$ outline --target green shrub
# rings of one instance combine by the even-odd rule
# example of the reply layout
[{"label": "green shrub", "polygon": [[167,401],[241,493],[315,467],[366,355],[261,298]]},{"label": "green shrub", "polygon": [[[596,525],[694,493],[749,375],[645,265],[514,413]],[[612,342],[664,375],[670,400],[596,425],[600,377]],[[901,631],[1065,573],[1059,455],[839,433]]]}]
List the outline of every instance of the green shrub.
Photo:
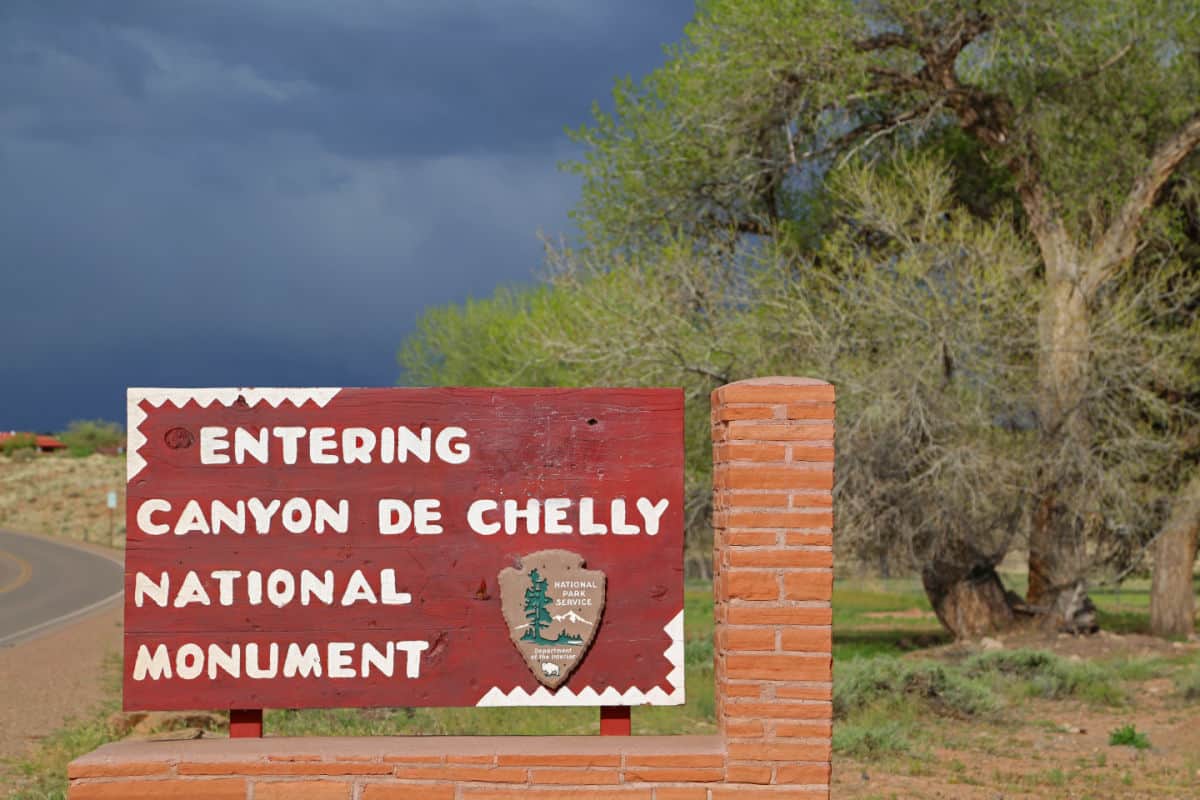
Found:
[{"label": "green shrub", "polygon": [[1144,733],[1138,732],[1133,724],[1127,724],[1110,732],[1109,742],[1110,746],[1128,746],[1141,750],[1148,749],[1150,745],[1148,738]]},{"label": "green shrub", "polygon": [[34,460],[37,456],[37,449],[23,448],[14,451],[10,456],[11,460],[18,463],[22,463]]},{"label": "green shrub", "polygon": [[916,698],[938,714],[972,717],[993,712],[997,707],[996,698],[987,686],[966,676],[954,668],[928,661],[906,661],[890,658],[854,659],[838,666],[835,678],[833,703],[835,716],[843,718],[882,699],[903,696]]},{"label": "green shrub", "polygon": [[0,442],[0,452],[2,452],[7,456],[13,456],[18,452],[24,450],[36,451],[36,437],[31,434],[16,434]]},{"label": "green shrub", "polygon": [[879,720],[873,718],[840,723],[834,728],[832,745],[835,752],[864,759],[910,751],[910,726],[904,722],[893,720]]},{"label": "green shrub", "polygon": [[1101,705],[1121,705],[1125,700],[1125,695],[1114,679],[1112,671],[1090,662],[1067,660],[1046,651],[1030,650],[1011,650],[980,653],[966,660],[963,667],[968,676],[975,677],[997,676],[1024,681],[1027,694],[1050,699],[1076,697]]},{"label": "green shrub", "polygon": [[90,455],[100,449],[110,449],[120,447],[124,441],[124,429],[119,424],[103,420],[78,420],[70,423],[67,430],[60,435],[60,439],[67,447],[71,456],[80,457]]}]

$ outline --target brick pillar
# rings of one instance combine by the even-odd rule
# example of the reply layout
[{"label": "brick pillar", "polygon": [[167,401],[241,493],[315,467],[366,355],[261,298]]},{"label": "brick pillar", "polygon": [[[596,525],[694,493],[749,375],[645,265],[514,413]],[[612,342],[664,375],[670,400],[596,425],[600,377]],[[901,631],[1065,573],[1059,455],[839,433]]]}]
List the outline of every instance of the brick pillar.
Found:
[{"label": "brick pillar", "polygon": [[712,396],[712,431],[714,446],[714,563],[716,682],[718,725],[727,742],[727,783],[786,785],[816,799],[829,797],[832,720],[831,596],[832,590],[832,518],[834,386],[812,379],[773,377],[736,382],[717,389]]}]

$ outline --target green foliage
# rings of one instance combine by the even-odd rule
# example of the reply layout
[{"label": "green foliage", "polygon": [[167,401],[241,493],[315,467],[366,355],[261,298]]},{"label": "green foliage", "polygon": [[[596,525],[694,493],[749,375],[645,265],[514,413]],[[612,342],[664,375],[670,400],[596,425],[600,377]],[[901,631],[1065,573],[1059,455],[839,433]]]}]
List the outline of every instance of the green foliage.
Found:
[{"label": "green foliage", "polygon": [[847,755],[866,761],[907,752],[913,748],[915,725],[910,719],[897,719],[890,710],[880,709],[840,723],[834,727],[832,745],[834,751],[840,755]]},{"label": "green foliage", "polygon": [[32,434],[26,434],[20,433],[9,437],[0,443],[0,453],[10,457],[22,450],[36,451],[36,437]]},{"label": "green foliage", "polygon": [[1117,681],[1123,677],[1118,669],[1111,665],[1103,667],[1092,662],[1067,660],[1048,652],[1033,650],[1003,650],[978,654],[968,659],[963,666],[967,674],[978,677],[991,675],[1024,680],[1024,692],[1029,695],[1049,699],[1076,697],[1098,705],[1118,706],[1124,703],[1126,698]]},{"label": "green foliage", "polygon": [[835,718],[844,718],[854,712],[868,707],[883,699],[907,696],[917,700],[925,707],[939,714],[972,717],[990,714],[997,709],[996,699],[987,686],[972,679],[953,667],[928,661],[909,661],[887,658],[853,660],[836,668],[835,673],[833,705]]},{"label": "green foliage", "polygon": [[725,246],[670,238],[631,255],[600,258],[596,251],[550,250],[550,284],[522,293],[503,291],[491,300],[430,311],[400,353],[409,382],[452,385],[556,382],[568,385],[679,385],[685,390],[689,551],[692,574],[708,574],[711,448],[708,396],[718,385],[758,374],[817,374],[839,385],[840,549],[875,565],[882,557],[909,568],[934,553],[954,552],[946,533],[972,530],[974,546],[1006,537],[1028,465],[1026,435],[997,428],[995,419],[1016,416],[1016,398],[1029,389],[1034,307],[1019,278],[1032,268],[1033,258],[1005,227],[975,220],[951,198],[952,177],[942,163],[911,158],[888,170],[845,169],[829,182],[835,220],[818,252],[800,259],[769,243],[742,252],[731,270]]},{"label": "green foliage", "polygon": [[[971,163],[959,195],[966,198],[1016,190],[1002,165],[1036,162],[1069,224],[1083,231],[1112,214],[1155,148],[1198,110],[1200,67],[1193,54],[1200,24],[1189,0],[1038,0],[1024,3],[904,0],[865,4],[833,0],[710,0],[701,4],[681,43],[667,49],[665,64],[641,81],[619,80],[613,91],[613,113],[593,110],[594,122],[572,133],[586,148],[583,159],[566,166],[584,178],[583,196],[576,214],[590,242],[621,247],[674,228],[705,236],[723,236],[733,230],[766,232],[775,225],[802,230],[815,218],[812,187],[830,167],[854,158],[884,157],[893,141],[908,149],[951,147]],[[948,53],[967,99],[919,73],[938,50]],[[962,129],[986,144],[990,157],[971,156],[953,132]]]},{"label": "green foliage", "polygon": [[1149,749],[1151,745],[1146,734],[1138,731],[1133,724],[1127,724],[1111,731],[1109,737],[1109,746],[1126,746],[1141,750]]},{"label": "green foliage", "polygon": [[[773,247],[790,286],[770,277],[735,309],[759,308],[773,327],[746,325],[740,345],[757,346],[767,357],[729,365],[718,374],[801,373],[835,379],[846,418],[862,420],[859,439],[841,438],[844,447],[884,441],[896,455],[922,445],[911,472],[882,456],[885,447],[838,455],[850,482],[839,485],[839,520],[859,539],[854,552],[873,564],[894,554],[908,567],[940,554],[933,569],[945,582],[998,560],[1027,518],[1038,475],[1055,475],[1067,515],[1063,536],[1088,535],[1099,543],[1095,569],[1123,570],[1157,528],[1187,458],[1196,416],[1198,274],[1194,268],[1199,207],[1194,161],[1179,166],[1161,202],[1127,206],[1155,154],[1200,112],[1200,60],[1194,58],[1200,18],[1190,0],[1036,0],[1024,3],[902,0],[863,4],[836,0],[708,0],[659,68],[639,82],[618,81],[612,110],[572,134],[585,148],[583,158],[566,166],[584,179],[576,214],[587,249],[649,262],[665,241],[723,247],[713,267],[742,278],[755,254]],[[941,210],[919,191],[938,182],[911,180],[911,193],[883,192],[879,209],[854,184],[904,183],[916,156],[953,165],[938,201],[1024,243],[1030,268],[982,280],[944,245],[937,257],[923,257],[937,213],[904,218],[905,211]],[[1068,334],[1033,318],[1046,299],[1050,268],[1100,273],[1082,342],[1050,341]],[[907,387],[883,385],[876,408],[861,408],[845,391],[896,364],[898,371],[954,365],[958,380]],[[902,256],[862,285],[852,262],[878,268],[888,248],[910,244],[917,230],[925,279],[908,272]],[[1045,353],[1087,351],[1087,385],[1058,387]],[[1134,217],[1137,243],[1102,269],[1084,262],[1103,257],[1106,231]],[[1047,410],[1057,402],[1089,418],[1068,443]],[[945,361],[932,351],[947,338],[946,320],[954,321]],[[1016,341],[1005,352],[990,335],[1007,330]],[[892,303],[880,287],[889,277],[899,284]],[[811,306],[798,310],[789,290],[805,293]],[[950,487],[958,495],[947,503],[929,502]],[[894,349],[883,334],[903,324]],[[923,512],[945,506],[952,512],[934,519]],[[909,308],[929,325],[908,325]],[[1049,398],[1060,391],[1079,392],[1077,399]],[[924,421],[947,423],[931,435]]]},{"label": "green foliage", "polygon": [[123,427],[116,423],[103,420],[77,420],[70,423],[66,431],[60,434],[61,441],[67,445],[70,455],[78,457],[84,457],[93,453],[100,449],[117,448],[124,444],[125,435]]}]

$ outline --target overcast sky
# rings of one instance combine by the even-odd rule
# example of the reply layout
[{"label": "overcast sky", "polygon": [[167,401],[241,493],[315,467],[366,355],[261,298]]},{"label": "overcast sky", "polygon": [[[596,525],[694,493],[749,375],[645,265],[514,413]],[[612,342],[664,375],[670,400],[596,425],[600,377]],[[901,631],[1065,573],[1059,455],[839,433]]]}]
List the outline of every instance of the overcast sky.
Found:
[{"label": "overcast sky", "polygon": [[424,307],[488,295],[498,285],[532,281],[541,259],[537,233],[569,233],[567,213],[578,197],[579,180],[557,170],[558,161],[578,154],[562,131],[588,121],[592,101],[608,102],[614,77],[643,75],[663,61],[661,45],[679,39],[694,7],[689,0],[63,0],[2,0],[0,18],[0,428],[58,430],[73,418],[124,419],[124,387],[266,385],[387,386],[399,378],[394,352]]}]

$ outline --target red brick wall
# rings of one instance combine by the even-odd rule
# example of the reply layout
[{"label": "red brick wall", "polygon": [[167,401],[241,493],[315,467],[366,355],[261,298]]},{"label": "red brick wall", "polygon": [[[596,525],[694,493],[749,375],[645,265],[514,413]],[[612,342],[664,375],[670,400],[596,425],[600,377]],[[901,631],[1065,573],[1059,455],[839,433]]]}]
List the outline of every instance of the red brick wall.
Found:
[{"label": "red brick wall", "polygon": [[832,718],[831,596],[832,588],[832,510],[834,389],[829,383],[795,378],[764,378],[727,385],[714,392],[712,414],[714,453],[714,569],[717,715],[727,754],[726,783],[765,784],[806,788],[803,797],[828,797]]},{"label": "red brick wall", "polygon": [[794,378],[763,378],[726,385],[713,393],[716,688],[719,735],[708,737],[385,737],[362,739],[219,739],[176,742],[124,742],[107,745],[71,763],[69,770],[71,800],[190,798],[201,800],[490,800],[567,797],[573,800],[829,800],[832,671],[831,665],[832,513],[834,389],[825,382]]}]

